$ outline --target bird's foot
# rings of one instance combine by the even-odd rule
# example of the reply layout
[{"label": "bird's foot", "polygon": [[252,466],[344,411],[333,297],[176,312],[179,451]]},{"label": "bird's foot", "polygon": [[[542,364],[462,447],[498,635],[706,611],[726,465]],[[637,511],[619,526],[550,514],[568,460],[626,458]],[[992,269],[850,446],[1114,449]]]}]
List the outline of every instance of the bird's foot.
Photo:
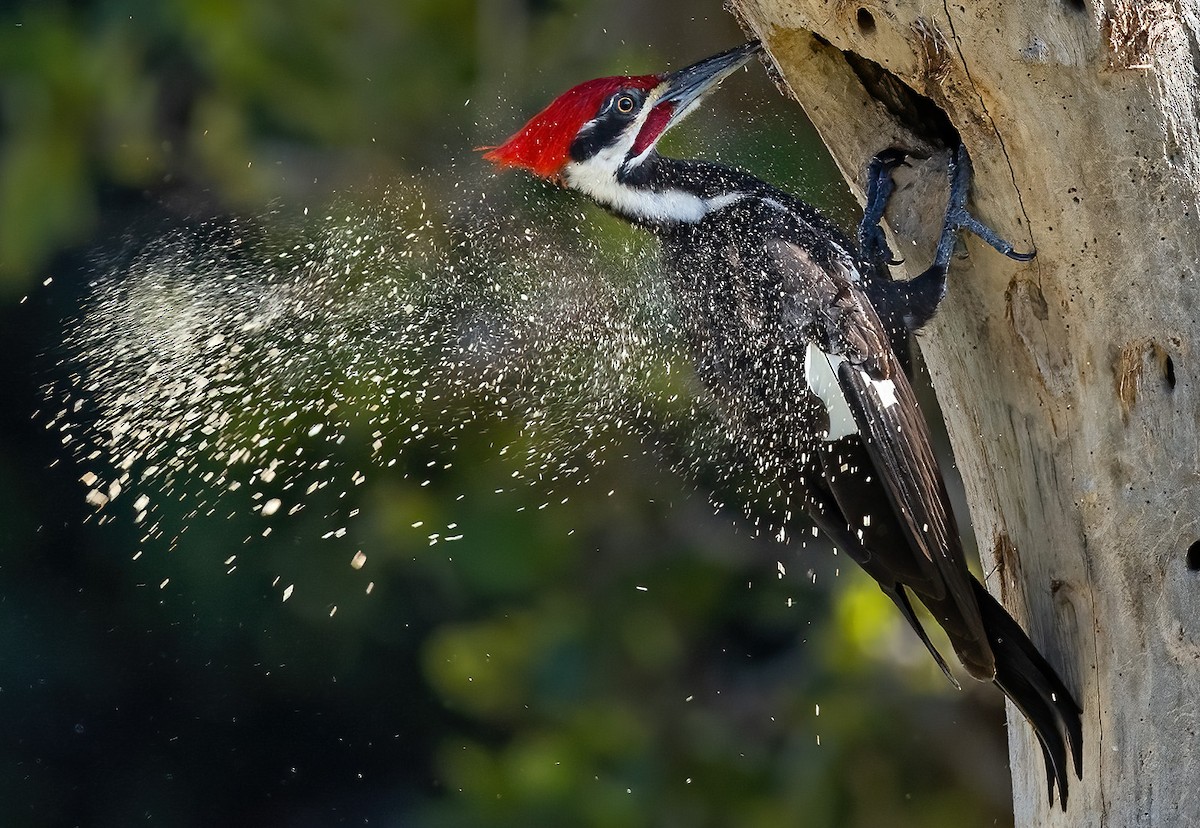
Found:
[{"label": "bird's foot", "polygon": [[897,265],[902,263],[894,255],[887,243],[881,224],[886,207],[896,187],[891,174],[896,167],[906,164],[907,152],[893,147],[882,151],[872,158],[867,168],[867,188],[864,214],[859,226],[858,237],[860,254],[866,261],[879,265]]},{"label": "bird's foot", "polygon": [[973,233],[1003,255],[1020,262],[1031,261],[1035,256],[1037,251],[1017,252],[1013,245],[970,213],[966,205],[972,178],[972,166],[965,147],[960,144],[951,158],[948,169],[951,185],[944,224],[934,263],[947,267],[959,231],[964,230]]}]

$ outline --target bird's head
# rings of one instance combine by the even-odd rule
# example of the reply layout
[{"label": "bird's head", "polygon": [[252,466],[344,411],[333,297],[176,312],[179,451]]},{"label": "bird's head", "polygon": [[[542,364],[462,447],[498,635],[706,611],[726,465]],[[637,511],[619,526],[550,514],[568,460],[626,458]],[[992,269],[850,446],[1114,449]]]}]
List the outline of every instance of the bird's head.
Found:
[{"label": "bird's head", "polygon": [[651,157],[659,139],[697,107],[700,101],[762,48],[757,40],[706,59],[678,71],[657,75],[606,77],[585,82],[563,93],[503,144],[489,148],[483,157],[500,167],[524,168],[544,179],[553,180],[582,191],[613,207],[614,188],[636,176],[636,171]]}]

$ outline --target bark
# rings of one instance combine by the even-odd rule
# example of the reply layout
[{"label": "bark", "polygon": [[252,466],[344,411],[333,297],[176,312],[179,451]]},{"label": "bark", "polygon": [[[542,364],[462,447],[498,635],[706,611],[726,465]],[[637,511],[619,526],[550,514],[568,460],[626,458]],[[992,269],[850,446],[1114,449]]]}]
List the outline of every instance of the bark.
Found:
[{"label": "bark", "polygon": [[[732,0],[733,11],[766,46],[786,92],[802,104],[855,188],[868,158],[891,144],[933,152],[960,135],[975,162],[974,209],[985,222],[1038,257],[1027,266],[1005,259],[972,237],[952,269],[948,299],[921,341],[965,483],[988,583],[1074,689],[1085,711],[1085,780],[1071,787],[1068,813],[1047,807],[1042,759],[1031,730],[1010,705],[1009,732],[1017,826],[1168,826],[1200,824],[1197,727],[1200,714],[1200,320],[1200,142],[1197,62],[1200,51],[1200,5],[1194,0],[895,0]],[[918,273],[940,224],[945,152],[914,169],[894,199],[888,221],[901,253]]]}]

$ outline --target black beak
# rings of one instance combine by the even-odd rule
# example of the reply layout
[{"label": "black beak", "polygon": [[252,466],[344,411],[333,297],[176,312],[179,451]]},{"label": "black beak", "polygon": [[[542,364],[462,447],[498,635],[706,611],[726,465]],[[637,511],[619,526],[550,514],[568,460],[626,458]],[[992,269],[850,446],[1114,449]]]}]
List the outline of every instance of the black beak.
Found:
[{"label": "black beak", "polygon": [[639,131],[626,160],[626,164],[638,164],[656,144],[660,137],[694,110],[704,96],[718,86],[720,82],[748,62],[762,47],[757,40],[708,58],[681,70],[659,76],[659,82],[650,96],[650,110],[642,119]]},{"label": "black beak", "polygon": [[665,89],[655,103],[674,103],[674,112],[668,127],[684,117],[695,104],[727,77],[747,63],[761,48],[761,43],[756,40],[705,59],[691,66],[662,76],[661,88]]}]

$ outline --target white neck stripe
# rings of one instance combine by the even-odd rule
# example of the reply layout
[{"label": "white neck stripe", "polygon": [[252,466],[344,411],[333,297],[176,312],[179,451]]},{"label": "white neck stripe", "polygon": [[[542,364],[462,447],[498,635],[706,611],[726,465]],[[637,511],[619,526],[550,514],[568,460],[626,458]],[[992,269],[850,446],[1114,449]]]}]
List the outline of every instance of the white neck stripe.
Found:
[{"label": "white neck stripe", "polygon": [[739,192],[727,193],[707,198],[680,189],[650,190],[623,184],[617,180],[616,171],[620,162],[613,164],[614,158],[622,153],[622,146],[615,146],[603,150],[585,161],[568,163],[563,172],[567,185],[587,195],[600,204],[634,220],[656,223],[696,223],[710,212],[721,209],[744,198],[748,194]]}]

